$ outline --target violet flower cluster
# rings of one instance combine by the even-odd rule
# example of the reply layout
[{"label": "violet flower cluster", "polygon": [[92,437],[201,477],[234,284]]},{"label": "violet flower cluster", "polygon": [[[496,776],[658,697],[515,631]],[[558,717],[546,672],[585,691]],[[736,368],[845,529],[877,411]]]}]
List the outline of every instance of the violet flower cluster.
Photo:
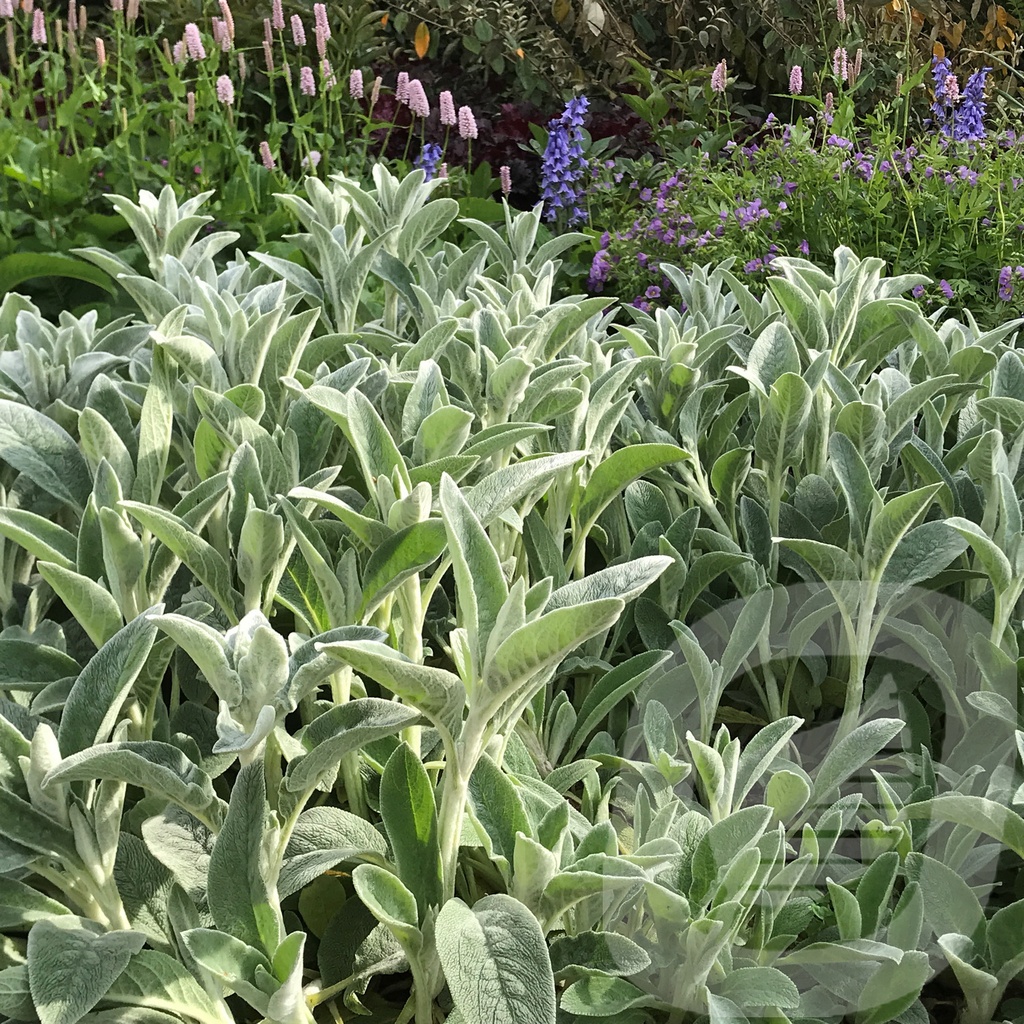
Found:
[{"label": "violet flower cluster", "polygon": [[958,142],[974,142],[984,139],[986,104],[984,95],[986,80],[992,68],[984,67],[971,74],[962,90],[948,58],[934,57],[932,71],[934,100],[931,105],[935,125],[943,135]]},{"label": "violet flower cluster", "polygon": [[552,222],[560,209],[568,210],[568,225],[578,224],[586,219],[586,214],[580,204],[584,191],[581,182],[586,166],[583,155],[583,140],[582,125],[589,102],[584,95],[568,101],[561,117],[550,120],[548,141],[543,156],[541,179],[541,196],[545,206],[545,219]]}]

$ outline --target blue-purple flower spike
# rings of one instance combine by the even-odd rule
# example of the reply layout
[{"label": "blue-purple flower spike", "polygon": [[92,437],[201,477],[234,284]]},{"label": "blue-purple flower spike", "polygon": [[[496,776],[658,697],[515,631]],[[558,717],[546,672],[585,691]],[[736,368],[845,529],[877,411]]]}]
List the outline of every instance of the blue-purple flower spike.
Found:
[{"label": "blue-purple flower spike", "polygon": [[584,172],[582,125],[589,102],[585,96],[580,96],[568,101],[561,117],[549,122],[549,138],[543,157],[541,181],[541,193],[545,206],[545,219],[553,222],[559,209],[569,210],[568,224],[575,225],[586,219],[586,213],[579,205],[583,190],[577,185]]}]

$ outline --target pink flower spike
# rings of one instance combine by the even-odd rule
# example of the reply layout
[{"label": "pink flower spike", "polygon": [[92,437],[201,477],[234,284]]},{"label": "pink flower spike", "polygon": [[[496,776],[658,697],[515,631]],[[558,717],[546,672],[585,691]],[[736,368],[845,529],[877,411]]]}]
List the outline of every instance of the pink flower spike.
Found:
[{"label": "pink flower spike", "polygon": [[172,51],[172,60],[175,65],[183,64],[185,60],[184,42],[180,40],[174,44]]},{"label": "pink flower spike", "polygon": [[862,67],[863,53],[863,48],[858,48],[856,52],[852,70],[852,79],[856,80],[860,75]]},{"label": "pink flower spike", "polygon": [[396,102],[399,104],[407,104],[408,100],[409,81],[410,81],[408,73],[403,71],[398,73],[395,95]]},{"label": "pink flower spike", "polygon": [[[123,11],[124,7],[124,0],[110,0],[110,6],[112,11],[116,13]],[[71,20],[69,16],[69,21]]]},{"label": "pink flower spike", "polygon": [[324,58],[326,53],[327,36],[323,31],[321,26],[317,25],[315,28],[315,38],[317,53],[320,58]]},{"label": "pink flower spike", "polygon": [[262,44],[265,60],[266,69],[268,74],[272,74],[275,69],[273,54],[273,50],[271,42],[265,39]]},{"label": "pink flower spike", "polygon": [[244,83],[247,77],[247,65],[245,55],[243,52],[239,51],[237,56],[238,58],[238,65],[240,81]]},{"label": "pink flower spike", "polygon": [[268,18],[263,18],[264,36],[264,41],[272,44],[273,40],[273,32],[271,20]]},{"label": "pink flower spike", "polygon": [[408,104],[411,112],[416,116],[423,118],[427,118],[430,113],[430,106],[421,82],[417,78],[410,81],[407,94]]},{"label": "pink flower spike", "polygon": [[439,98],[439,114],[441,124],[450,127],[454,126],[458,123],[452,95],[450,91],[445,90],[440,93]]},{"label": "pink flower spike", "polygon": [[506,165],[502,165],[499,169],[499,173],[501,185],[501,190],[504,196],[510,195],[512,185],[510,168]]},{"label": "pink flower spike", "polygon": [[320,151],[316,150],[310,150],[308,157],[303,157],[301,163],[301,167],[316,169],[322,160],[322,155]]},{"label": "pink flower spike", "polygon": [[795,65],[791,68],[789,83],[789,90],[791,95],[796,96],[802,93],[803,87],[802,69],[800,65]]},{"label": "pink flower spike", "polygon": [[321,65],[321,79],[324,89],[328,91],[332,90],[337,84],[337,80],[329,60],[323,59]]},{"label": "pink flower spike", "polygon": [[216,85],[216,90],[218,101],[226,106],[231,106],[234,102],[234,86],[229,76],[222,75],[217,78]]},{"label": "pink flower spike", "polygon": [[478,128],[472,110],[469,106],[460,106],[458,114],[458,120],[460,136],[464,139],[476,139],[478,136]]},{"label": "pink flower spike", "polygon": [[837,21],[844,24],[847,18],[844,0],[836,0],[837,17]]},{"label": "pink flower spike", "polygon": [[235,37],[235,25],[232,13],[229,5],[228,0],[219,0],[219,4],[226,28],[229,41],[233,42]]},{"label": "pink flower spike", "polygon": [[34,11],[31,39],[33,43],[44,47],[47,43],[47,36],[44,12],[40,9]]},{"label": "pink flower spike", "polygon": [[273,0],[272,7],[272,14],[271,23],[274,30],[282,32],[285,27],[285,23],[283,9],[282,0]]},{"label": "pink flower spike", "polygon": [[306,33],[300,16],[296,14],[291,16],[290,22],[294,46],[303,47],[306,45]]},{"label": "pink flower spike", "polygon": [[362,99],[364,96],[364,85],[362,71],[357,68],[350,71],[349,86],[349,92],[351,97],[357,99]]},{"label": "pink flower spike", "polygon": [[139,13],[139,0],[128,0],[125,15],[126,23],[133,23],[137,20]]},{"label": "pink flower spike", "polygon": [[331,31],[327,17],[326,7],[324,3],[315,3],[313,8],[316,27],[321,30],[325,38],[329,40],[331,37]]},{"label": "pink flower spike", "polygon": [[189,58],[196,61],[203,60],[207,57],[198,26],[194,23],[187,23],[184,32],[184,38],[185,48]]},{"label": "pink flower spike", "polygon": [[262,162],[265,168],[269,171],[273,171],[276,167],[268,142],[265,140],[260,143],[259,149]]},{"label": "pink flower spike", "polygon": [[725,94],[727,83],[727,62],[723,58],[716,66],[712,73],[710,85],[712,92],[720,94]]},{"label": "pink flower spike", "polygon": [[838,81],[845,82],[848,78],[848,56],[845,47],[837,47],[833,56],[833,76]]},{"label": "pink flower spike", "polygon": [[12,0],[0,0],[0,17],[11,18],[14,14]]},{"label": "pink flower spike", "polygon": [[448,179],[448,166],[446,162],[441,164],[438,173],[438,177],[441,179]]},{"label": "pink flower spike", "polygon": [[945,86],[949,104],[955,104],[959,98],[959,83],[957,77],[953,74],[946,75]]},{"label": "pink flower spike", "polygon": [[315,96],[316,90],[313,69],[309,66],[304,66],[300,68],[300,94],[307,96]]}]

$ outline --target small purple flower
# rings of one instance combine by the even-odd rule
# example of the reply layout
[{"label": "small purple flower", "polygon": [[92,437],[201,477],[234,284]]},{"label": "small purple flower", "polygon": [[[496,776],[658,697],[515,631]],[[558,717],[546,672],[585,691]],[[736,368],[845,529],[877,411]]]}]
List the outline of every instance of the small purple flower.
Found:
[{"label": "small purple flower", "polygon": [[1012,300],[1014,294],[1013,269],[1011,266],[1003,266],[999,272],[998,285],[998,297],[1000,301],[1008,302]]},{"label": "small purple flower", "polygon": [[949,282],[942,278],[939,283],[939,288],[947,299],[951,300],[955,298],[955,293]]},{"label": "small purple flower", "polygon": [[426,173],[426,181],[432,180],[436,172],[437,165],[443,155],[441,146],[436,143],[426,143],[417,157],[414,162],[414,167],[424,169]]},{"label": "small purple flower", "polygon": [[656,299],[661,297],[661,289],[656,285],[650,285],[645,292],[645,297],[648,299]]},{"label": "small purple flower", "polygon": [[912,294],[914,298],[921,298],[925,293],[925,288],[922,284],[918,284],[912,288]]},{"label": "small purple flower", "polygon": [[809,255],[810,252],[808,240],[804,239],[799,243],[798,250],[804,255]]}]

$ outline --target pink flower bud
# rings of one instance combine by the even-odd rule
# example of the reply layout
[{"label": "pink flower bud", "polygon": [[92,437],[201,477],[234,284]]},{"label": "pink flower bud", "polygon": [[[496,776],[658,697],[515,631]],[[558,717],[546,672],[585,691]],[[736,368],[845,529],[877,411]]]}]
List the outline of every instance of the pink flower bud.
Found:
[{"label": "pink flower bud", "polygon": [[430,106],[421,82],[417,79],[410,81],[408,86],[407,99],[410,110],[414,115],[423,118],[427,118],[430,113]]},{"label": "pink flower bud", "polygon": [[319,165],[322,159],[322,155],[320,151],[316,150],[310,150],[308,157],[303,157],[300,165],[304,168],[311,168],[315,170]]},{"label": "pink flower bud", "polygon": [[302,66],[300,70],[299,82],[300,94],[307,96],[314,96],[316,93],[316,88],[312,66]]},{"label": "pink flower bud", "polygon": [[247,76],[247,64],[244,52],[238,51],[238,65],[240,81],[244,83]]},{"label": "pink flower bud", "polygon": [[269,171],[275,170],[275,163],[268,142],[265,140],[260,143],[259,149],[262,162],[265,168]]},{"label": "pink flower bud", "polygon": [[407,104],[408,100],[409,77],[408,73],[403,71],[398,73],[395,95],[396,102],[399,104]]},{"label": "pink flower bud", "polygon": [[128,0],[125,12],[125,18],[127,23],[133,23],[137,20],[139,13],[139,0]]},{"label": "pink flower bud", "polygon": [[97,63],[100,68],[104,67],[107,61],[104,39],[97,37],[95,40],[95,44]]},{"label": "pink flower bud", "polygon": [[478,136],[478,130],[474,115],[469,106],[460,106],[458,113],[458,123],[460,136],[464,139],[476,139]]},{"label": "pink flower bud", "polygon": [[271,23],[274,30],[279,31],[283,31],[285,24],[283,9],[282,0],[273,0],[272,5],[272,16]]},{"label": "pink flower bud", "polygon": [[79,7],[78,18],[78,32],[80,36],[84,36],[87,28],[87,7],[83,5]]},{"label": "pink flower bud", "polygon": [[33,44],[44,46],[48,43],[44,12],[40,9],[34,12],[31,37]]},{"label": "pink flower bud", "polygon": [[852,80],[856,80],[860,75],[862,67],[863,53],[863,48],[858,48],[856,52],[851,74]]},{"label": "pink flower bud", "polygon": [[722,94],[726,93],[727,81],[727,62],[723,58],[716,66],[712,73],[710,85],[712,92]]},{"label": "pink flower bud", "polygon": [[439,179],[448,179],[448,166],[446,162],[441,164],[439,169],[438,174]]},{"label": "pink flower bud", "polygon": [[34,10],[34,0],[21,0],[21,8],[24,14],[32,14]]},{"label": "pink flower bud", "polygon": [[328,91],[332,90],[337,84],[337,80],[329,60],[325,59],[321,61],[321,79],[324,89]]},{"label": "pink flower bud", "polygon": [[68,11],[68,17],[67,21],[69,32],[73,35],[77,30],[77,0],[69,0]]},{"label": "pink flower bud", "polygon": [[350,71],[349,86],[349,90],[351,98],[360,99],[364,98],[364,85],[362,71],[357,68]]},{"label": "pink flower bud", "polygon": [[172,61],[175,65],[179,65],[185,62],[184,42],[181,39],[174,44],[172,51]]},{"label": "pink flower bud", "polygon": [[229,41],[233,42],[235,37],[235,25],[232,13],[229,5],[228,0],[219,0],[219,4],[226,28]]},{"label": "pink flower bud", "polygon": [[379,98],[380,92],[382,85],[382,76],[376,76],[371,90],[370,101],[370,108],[372,109],[376,104]]},{"label": "pink flower bud", "polygon": [[124,7],[124,0],[110,0],[111,10],[117,13],[123,11]]},{"label": "pink flower bud", "polygon": [[273,40],[273,32],[271,20],[267,18],[263,18],[264,36],[264,40],[267,42],[272,44]]},{"label": "pink flower bud", "polygon": [[452,93],[446,90],[441,92],[439,96],[439,114],[441,124],[450,127],[454,126],[458,123],[453,100]]},{"label": "pink flower bud", "polygon": [[192,60],[198,61],[206,59],[206,54],[198,26],[194,23],[187,23],[184,30],[184,39],[185,47],[188,57]]},{"label": "pink flower bud", "polygon": [[324,3],[314,3],[314,15],[316,28],[321,30],[324,36],[328,41],[331,37],[331,31],[327,17],[326,7]]},{"label": "pink flower bud", "polygon": [[233,84],[229,76],[222,75],[217,78],[216,85],[216,93],[219,102],[226,106],[233,105],[235,97]]},{"label": "pink flower bud", "polygon": [[264,39],[262,45],[264,54],[266,70],[267,70],[268,74],[272,74],[275,68],[273,54],[273,49],[270,41]]},{"label": "pink flower bud", "polygon": [[196,99],[194,91],[189,91],[186,98],[187,102],[187,119],[188,123],[193,123],[195,119],[196,105]]},{"label": "pink flower bud", "polygon": [[512,185],[510,168],[506,165],[502,165],[499,169],[499,173],[502,193],[506,196],[510,194]]},{"label": "pink flower bud", "polygon": [[304,47],[306,44],[306,36],[304,26],[299,15],[296,14],[291,16],[290,22],[294,45],[298,47]]}]

